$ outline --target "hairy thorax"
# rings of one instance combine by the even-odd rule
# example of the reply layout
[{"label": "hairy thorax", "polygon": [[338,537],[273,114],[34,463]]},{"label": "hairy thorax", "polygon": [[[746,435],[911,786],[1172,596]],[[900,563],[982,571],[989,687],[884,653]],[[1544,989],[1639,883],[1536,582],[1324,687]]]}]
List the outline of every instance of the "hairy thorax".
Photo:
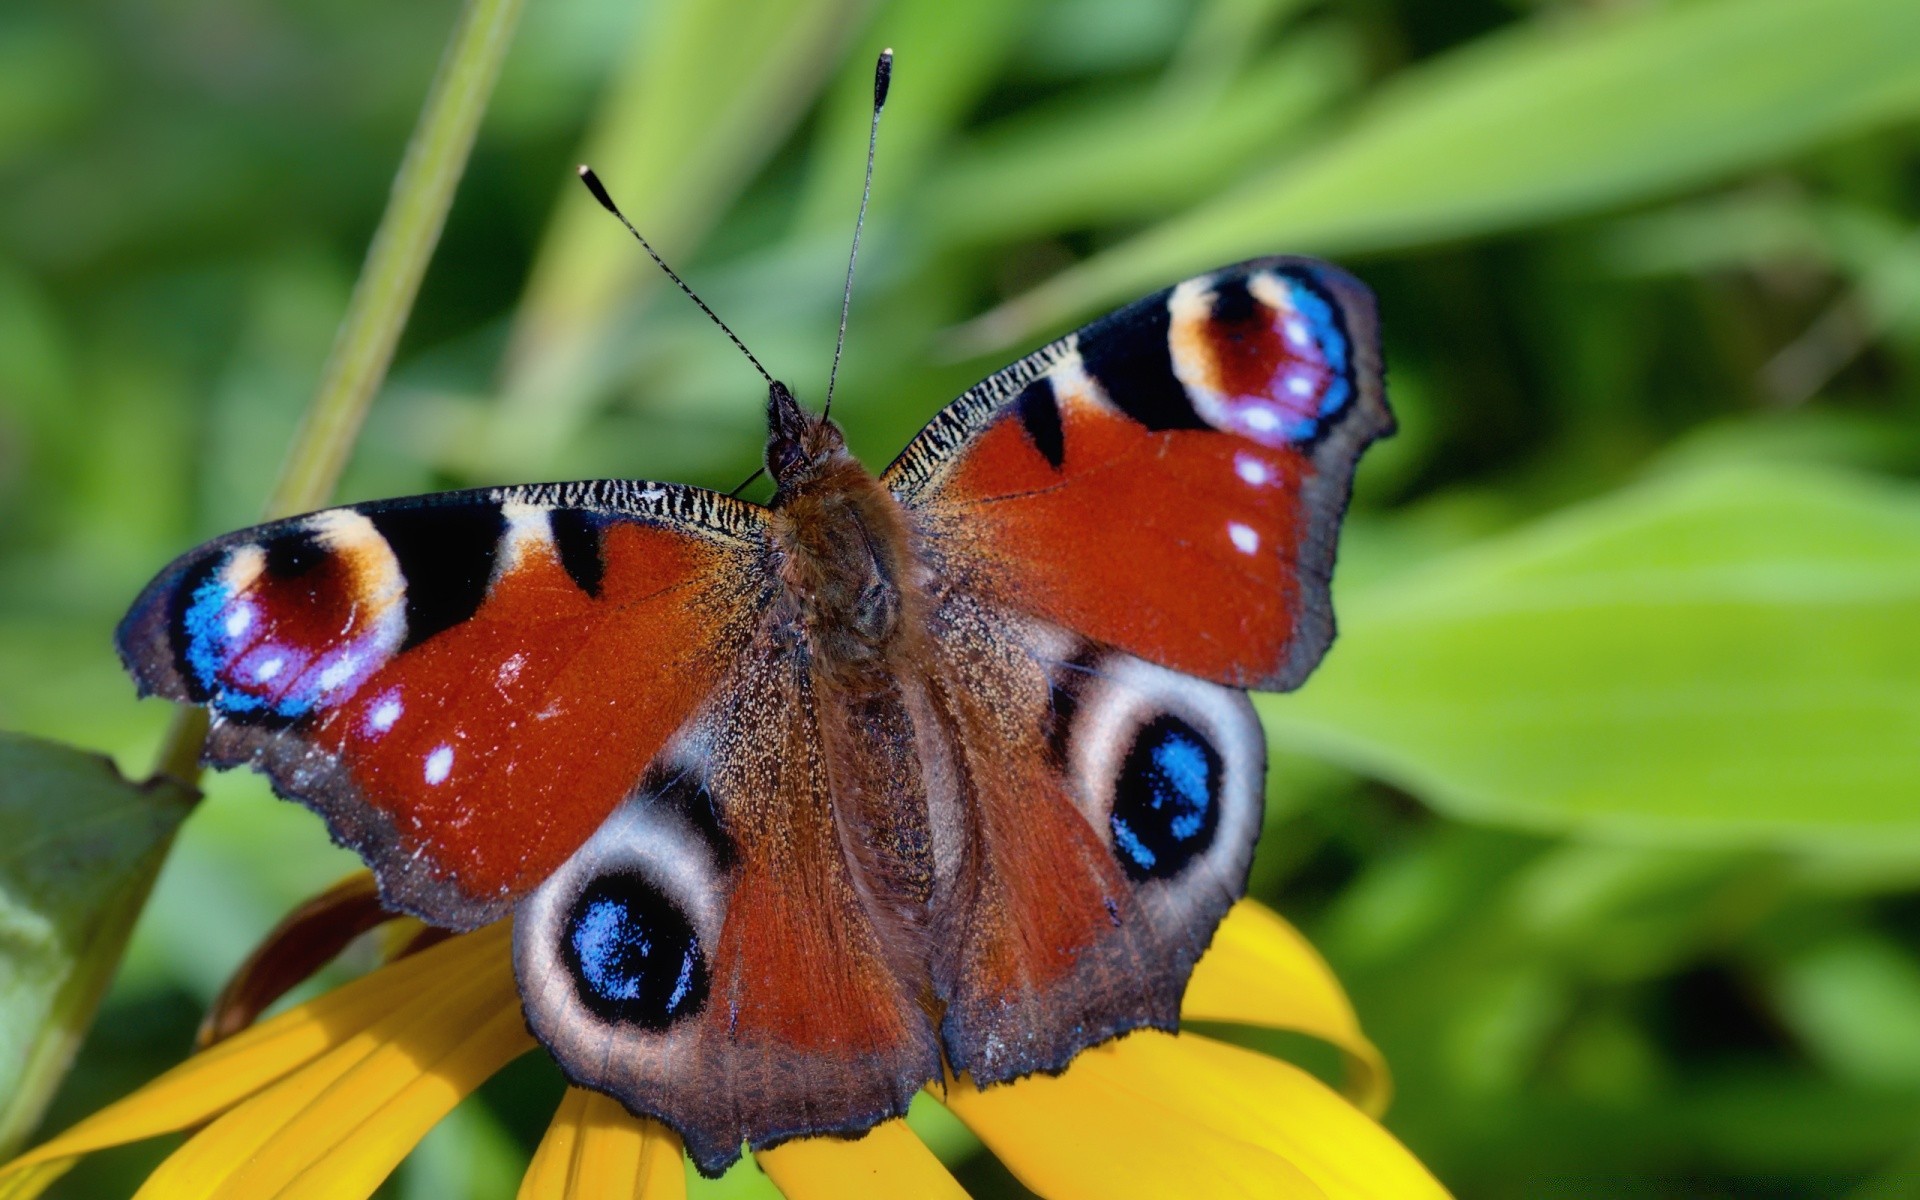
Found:
[{"label": "hairy thorax", "polygon": [[783,616],[807,643],[815,676],[824,684],[863,692],[893,673],[906,650],[922,571],[914,557],[902,507],[862,465],[842,451],[799,487],[778,497],[773,524],[785,597]]}]

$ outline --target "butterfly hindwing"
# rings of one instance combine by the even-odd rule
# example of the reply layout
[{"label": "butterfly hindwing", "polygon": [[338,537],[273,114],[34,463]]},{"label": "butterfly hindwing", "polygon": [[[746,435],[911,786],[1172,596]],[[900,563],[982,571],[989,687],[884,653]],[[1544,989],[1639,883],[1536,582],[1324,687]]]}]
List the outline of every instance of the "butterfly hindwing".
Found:
[{"label": "butterfly hindwing", "polygon": [[[915,1092],[940,1076],[939,1042],[921,1006],[924,947],[894,908],[874,906],[875,863],[849,846],[846,809],[855,801],[848,777],[862,768],[835,749],[852,735],[867,740],[869,768],[914,770],[909,717],[882,699],[854,709],[816,687],[802,659],[781,643],[776,617],[695,719],[674,739],[640,788],[577,855],[515,913],[515,961],[529,1024],[575,1083],[606,1092],[674,1127],[701,1170],[718,1175],[748,1143],[759,1149],[797,1135],[857,1132],[904,1112]],[[917,790],[910,786],[876,798],[911,818]]]},{"label": "butterfly hindwing", "polygon": [[936,961],[948,1061],[983,1085],[1063,1066],[1081,1049],[1140,1026],[1175,1029],[1186,980],[1218,921],[1243,891],[1262,814],[1265,739],[1245,693],[1172,671],[963,594],[952,594],[934,616],[938,662],[960,762],[960,787],[970,827],[965,864],[943,902],[941,943],[952,951]]},{"label": "butterfly hindwing", "polygon": [[763,510],[693,488],[622,482],[492,489],[331,509],[234,533],[189,552],[148,585],[117,633],[121,655],[145,692],[205,705],[214,719],[206,756],[217,766],[250,763],[267,772],[278,792],[312,806],[374,868],[387,903],[456,929],[491,921],[560,865],[634,787],[662,744],[708,693],[770,599]]},{"label": "butterfly hindwing", "polygon": [[1337,534],[1358,454],[1393,426],[1383,395],[1372,295],[1338,269],[1309,259],[1271,258],[1230,266],[1148,297],[1044,348],[972,389],[931,422],[882,477],[919,520],[928,557],[950,581],[1087,637],[1184,672],[1236,687],[1283,690],[1299,685],[1324,652],[1334,633],[1328,591]]}]

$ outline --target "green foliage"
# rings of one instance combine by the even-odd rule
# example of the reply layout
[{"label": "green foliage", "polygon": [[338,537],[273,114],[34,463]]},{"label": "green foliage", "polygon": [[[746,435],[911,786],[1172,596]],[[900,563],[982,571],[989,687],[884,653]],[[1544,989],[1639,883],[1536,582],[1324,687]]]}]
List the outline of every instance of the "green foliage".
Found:
[{"label": "green foliage", "polygon": [[42,740],[0,733],[0,1013],[0,1062],[10,1086],[0,1114],[0,1154],[12,1154],[32,1130],[68,1064],[111,977],[128,930],[176,830],[197,796],[171,780],[143,786],[128,782],[103,758]]},{"label": "green foliage", "polygon": [[1920,112],[1920,84],[1911,47],[1920,42],[1920,10],[1904,0],[1713,0],[1523,25],[1408,71],[1343,128],[1233,190],[1077,267],[978,324],[972,336],[989,345],[1031,335],[1036,328],[1142,289],[1193,261],[1230,261],[1255,255],[1278,238],[1295,248],[1330,254],[1420,245],[1455,237],[1525,227],[1713,179],[1818,141]]},{"label": "green foliage", "polygon": [[[1364,464],[1338,579],[1342,640],[1302,692],[1260,700],[1279,752],[1255,887],[1323,944],[1398,1074],[1391,1125],[1463,1195],[1897,1195],[1920,1163],[1920,842],[1920,466],[1919,11],[1907,0],[1478,0],[1441,6],[1416,0],[981,0],[561,0],[529,6],[414,313],[342,485],[347,499],[532,478],[626,475],[732,486],[760,453],[757,377],[578,190],[571,167],[591,160],[642,229],[773,369],[814,401],[826,376],[862,156],[871,54],[891,44],[899,57],[837,410],[864,458],[881,463],[944,401],[1043,332],[1190,271],[1253,252],[1334,252],[1380,292],[1399,435]],[[135,702],[110,649],[110,628],[140,583],[177,551],[255,517],[317,379],[447,33],[447,8],[340,0],[273,6],[22,2],[0,22],[0,726],[109,750],[132,772],[150,765],[166,714]],[[348,867],[310,816],[241,775],[219,777],[177,841],[98,1028],[48,1121],[68,1121],[178,1059],[200,1005],[283,908]],[[548,1118],[558,1079],[532,1061],[485,1089],[394,1181],[394,1195],[507,1194],[473,1173],[524,1155]],[[1018,1193],[950,1127],[935,1140],[979,1195]],[[145,1158],[85,1164],[64,1194],[127,1194]]]},{"label": "green foliage", "polygon": [[1393,782],[1462,818],[1548,831],[1623,836],[1665,844],[1901,844],[1920,853],[1920,763],[1920,499],[1911,490],[1805,470],[1715,467],[1640,485],[1341,597],[1342,639],[1309,690],[1264,704],[1270,734],[1298,750],[1316,750]]}]

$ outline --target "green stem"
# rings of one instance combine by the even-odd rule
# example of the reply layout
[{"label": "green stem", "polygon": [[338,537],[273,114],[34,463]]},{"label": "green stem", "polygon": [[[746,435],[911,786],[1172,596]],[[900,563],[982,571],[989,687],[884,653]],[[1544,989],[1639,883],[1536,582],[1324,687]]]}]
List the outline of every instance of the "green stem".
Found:
[{"label": "green stem", "polygon": [[[268,518],[319,508],[330,498],[369,408],[384,379],[442,227],[525,0],[468,0],[441,62],[409,144],[315,394],[264,509]],[[185,710],[174,719],[159,755],[154,773],[193,785],[208,724],[200,710]]]},{"label": "green stem", "polygon": [[150,778],[170,780],[195,789],[201,773],[200,756],[209,728],[208,714],[203,708],[187,705],[176,706]]}]

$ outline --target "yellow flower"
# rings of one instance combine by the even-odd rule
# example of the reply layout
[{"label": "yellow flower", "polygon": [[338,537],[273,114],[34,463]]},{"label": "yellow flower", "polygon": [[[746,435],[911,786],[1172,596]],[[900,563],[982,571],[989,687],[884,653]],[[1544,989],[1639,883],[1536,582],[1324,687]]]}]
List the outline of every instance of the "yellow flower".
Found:
[{"label": "yellow flower", "polygon": [[[1388,1095],[1385,1068],[1324,962],[1291,926],[1253,902],[1241,902],[1225,919],[1184,997],[1183,1019],[1298,1031],[1329,1041],[1345,1054],[1350,1100],[1288,1063],[1194,1033],[1138,1032],[1085,1052],[1062,1074],[978,1090],[963,1079],[930,1091],[1027,1187],[1048,1200],[1088,1197],[1440,1197],[1446,1194],[1423,1167],[1373,1120]],[[36,1197],[85,1153],[175,1131],[198,1128],[148,1179],[139,1200],[367,1198],[438,1121],[491,1074],[535,1046],[522,1019],[511,968],[509,922],[434,943],[289,1011],[220,1040],[151,1083],[0,1169],[0,1200]],[[687,1185],[679,1139],[595,1092],[569,1089],[523,1178],[521,1200],[684,1197]],[[810,1138],[756,1153],[760,1167],[790,1200],[850,1196],[964,1197],[965,1192],[904,1121],[895,1119],[856,1140]],[[215,1010],[245,1021],[290,980],[309,971],[365,923],[367,885],[356,880],[335,891],[304,923],[321,936],[270,943],[241,976],[257,994],[229,993]],[[344,906],[360,915],[323,928]]]}]

